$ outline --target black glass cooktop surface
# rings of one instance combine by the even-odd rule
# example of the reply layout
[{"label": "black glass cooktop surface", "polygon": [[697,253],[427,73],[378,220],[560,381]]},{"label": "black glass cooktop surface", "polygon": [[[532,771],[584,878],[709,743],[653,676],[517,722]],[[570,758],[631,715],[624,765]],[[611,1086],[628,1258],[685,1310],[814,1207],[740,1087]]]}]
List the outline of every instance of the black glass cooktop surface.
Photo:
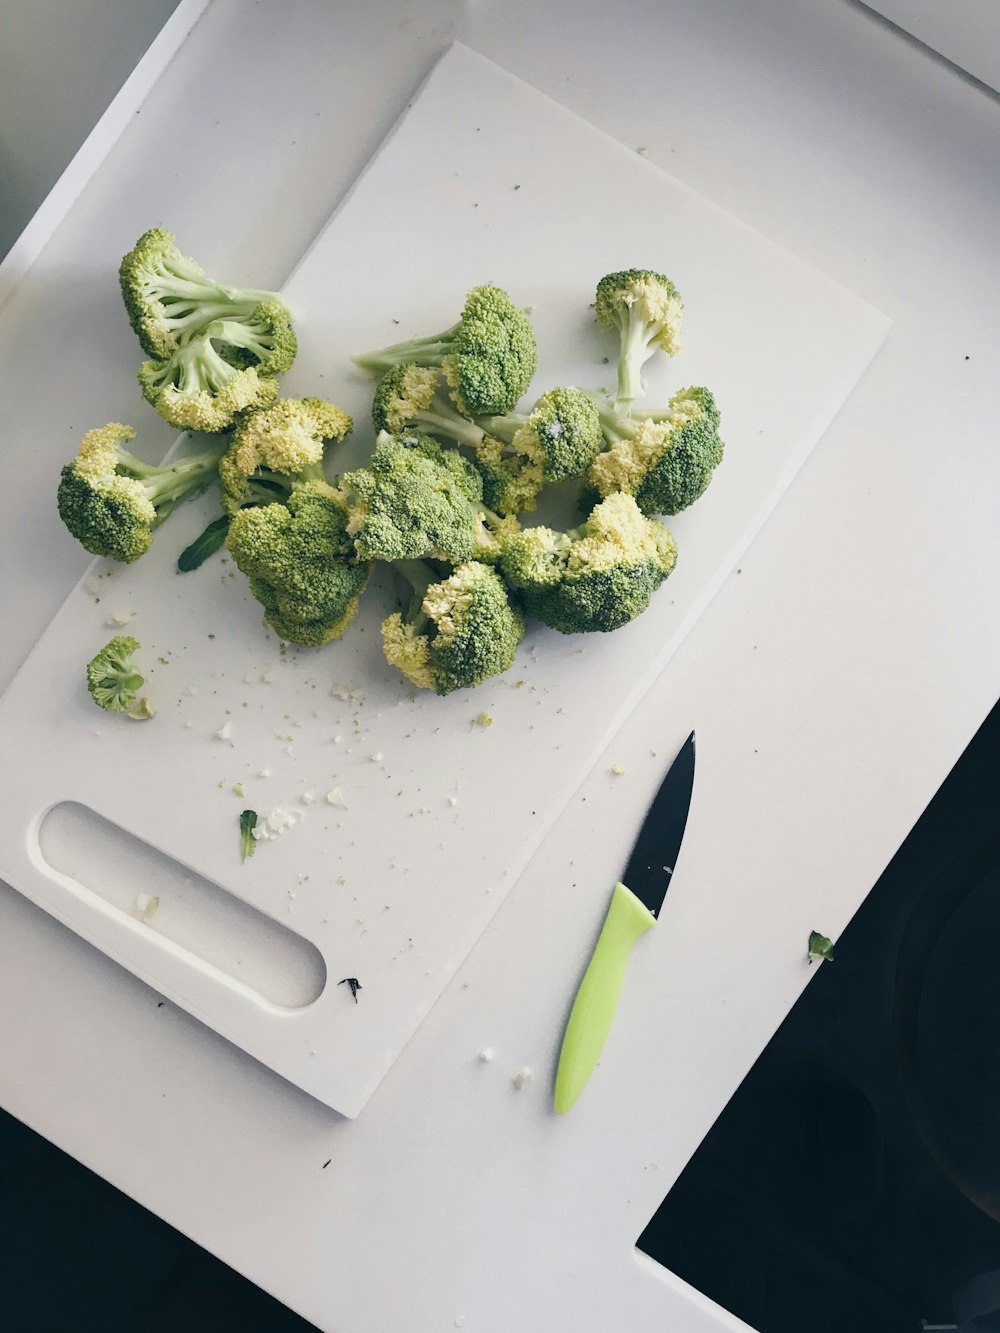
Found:
[{"label": "black glass cooktop surface", "polygon": [[835,961],[824,963],[711,1130],[637,1243],[639,1248],[761,1333],[914,1333],[933,1328],[1000,1330],[1000,711],[998,704],[835,946]]}]

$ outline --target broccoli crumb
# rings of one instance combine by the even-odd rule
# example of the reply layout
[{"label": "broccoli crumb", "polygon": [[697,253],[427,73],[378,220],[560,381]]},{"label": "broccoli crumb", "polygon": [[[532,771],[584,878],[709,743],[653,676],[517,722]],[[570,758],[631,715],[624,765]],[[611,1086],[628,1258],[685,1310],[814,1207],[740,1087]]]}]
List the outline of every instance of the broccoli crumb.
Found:
[{"label": "broccoli crumb", "polygon": [[616,763],[611,766],[611,773],[616,776],[623,776],[626,770],[624,766],[620,763]]},{"label": "broccoli crumb", "polygon": [[492,726],[494,718],[490,714],[484,711],[479,713],[474,720],[474,724],[484,728]]},{"label": "broccoli crumb", "polygon": [[245,793],[243,783],[238,781],[232,786],[232,793],[239,797],[243,797]]},{"label": "broccoli crumb", "polygon": [[833,947],[831,939],[814,930],[810,934],[808,940],[808,960],[810,965],[816,961],[834,961]]}]

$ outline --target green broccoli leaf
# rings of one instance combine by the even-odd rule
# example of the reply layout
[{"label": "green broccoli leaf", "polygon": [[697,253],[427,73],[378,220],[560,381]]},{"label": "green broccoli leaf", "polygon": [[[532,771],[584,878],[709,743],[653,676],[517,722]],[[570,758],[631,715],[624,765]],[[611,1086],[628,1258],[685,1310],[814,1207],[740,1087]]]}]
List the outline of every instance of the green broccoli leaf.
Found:
[{"label": "green broccoli leaf", "polygon": [[230,516],[225,514],[210,523],[202,533],[188,546],[183,550],[178,558],[177,567],[179,572],[189,572],[199,567],[209,557],[224,546],[229,527]]},{"label": "green broccoli leaf", "polygon": [[257,840],[253,835],[257,822],[257,813],[250,808],[241,813],[239,821],[241,844],[241,860],[244,862],[256,852]]}]

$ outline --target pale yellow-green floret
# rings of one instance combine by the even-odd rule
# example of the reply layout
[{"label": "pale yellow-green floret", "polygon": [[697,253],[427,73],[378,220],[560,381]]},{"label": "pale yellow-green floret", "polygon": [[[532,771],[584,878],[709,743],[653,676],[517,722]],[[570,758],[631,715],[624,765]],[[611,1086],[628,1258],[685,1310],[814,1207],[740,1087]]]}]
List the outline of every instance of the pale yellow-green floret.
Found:
[{"label": "pale yellow-green floret", "polygon": [[399,612],[390,615],[383,623],[381,631],[384,655],[388,663],[394,666],[418,688],[434,690],[434,677],[430,661],[430,643],[426,635],[419,632],[417,627],[404,621]]},{"label": "pale yellow-green floret", "polygon": [[342,440],[352,429],[352,418],[337,405],[312,397],[303,399],[281,399],[269,407],[251,414],[240,422],[233,436],[233,459],[237,468],[248,476],[261,467],[290,475],[298,473],[322,461],[325,441]]},{"label": "pale yellow-green floret", "polygon": [[675,427],[671,421],[658,422],[647,419],[638,424],[634,436],[619,442],[610,450],[598,455],[591,464],[588,474],[588,481],[601,496],[608,496],[617,491],[624,491],[633,494],[639,489],[647,474],[666,449]]}]

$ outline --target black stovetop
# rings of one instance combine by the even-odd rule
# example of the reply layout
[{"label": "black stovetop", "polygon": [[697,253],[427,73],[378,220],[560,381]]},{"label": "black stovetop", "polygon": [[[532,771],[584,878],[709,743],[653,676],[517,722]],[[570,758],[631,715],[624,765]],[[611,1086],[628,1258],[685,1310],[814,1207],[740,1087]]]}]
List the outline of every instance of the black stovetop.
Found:
[{"label": "black stovetop", "polygon": [[[1000,1182],[1000,1006],[988,1002],[1000,944],[1000,712],[998,704],[835,946],[835,961],[819,965],[812,981],[703,1142],[637,1243],[640,1248],[761,1333],[914,1333],[925,1326],[954,1324],[953,1293],[979,1274],[1000,1268],[1000,1226],[994,1181]],[[967,1327],[1000,1328],[1000,1322],[984,1321]]]}]

